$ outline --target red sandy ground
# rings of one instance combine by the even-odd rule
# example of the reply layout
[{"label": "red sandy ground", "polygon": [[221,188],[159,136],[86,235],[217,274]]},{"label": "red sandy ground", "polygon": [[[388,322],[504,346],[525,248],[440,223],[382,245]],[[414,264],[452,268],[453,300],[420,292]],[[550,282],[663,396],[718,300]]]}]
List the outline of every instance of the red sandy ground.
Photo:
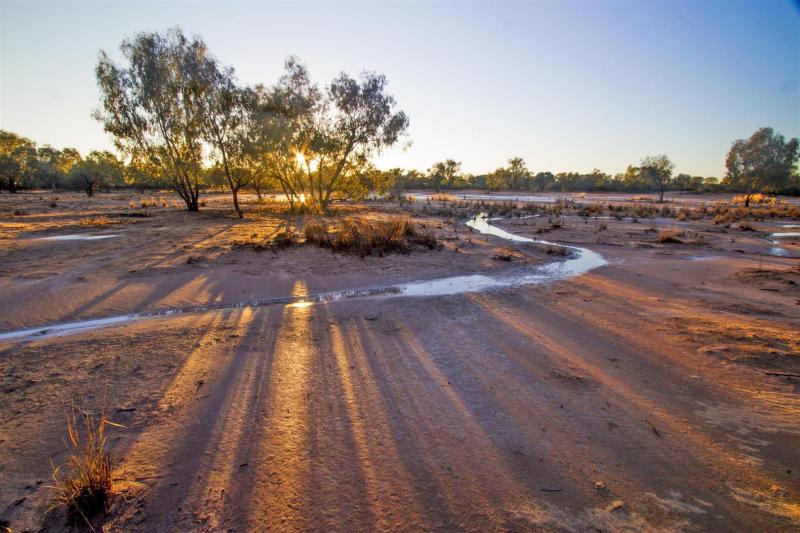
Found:
[{"label": "red sandy ground", "polygon": [[[64,529],[63,512],[48,513],[50,462],[64,461],[65,415],[73,403],[95,413],[101,405],[125,429],[110,429],[118,497],[109,516],[94,525],[110,531],[602,530],[797,531],[800,517],[800,380],[782,374],[800,374],[800,273],[797,259],[770,257],[765,233],[779,230],[774,223],[756,223],[756,233],[716,228],[708,222],[640,221],[585,221],[570,217],[562,229],[551,229],[540,219],[501,221],[496,224],[518,234],[586,246],[605,255],[610,264],[577,278],[537,286],[445,297],[356,300],[308,306],[274,306],[188,314],[29,342],[0,344],[0,517],[15,531]],[[268,236],[296,219],[253,209],[243,223],[214,208],[195,216],[169,207],[141,219],[110,217],[127,209],[128,195],[104,195],[94,200],[60,194],[57,208],[48,207],[52,195],[0,196],[0,330],[143,310],[371,285],[516,267],[490,258],[505,242],[468,233],[454,221],[428,220],[446,240],[445,250],[361,259],[306,247],[262,253],[231,247],[233,241],[256,233]],[[37,242],[30,237],[80,232],[121,233],[119,238],[100,241]],[[685,244],[658,244],[652,226],[683,230]],[[784,248],[799,256],[798,247],[787,240]]]}]

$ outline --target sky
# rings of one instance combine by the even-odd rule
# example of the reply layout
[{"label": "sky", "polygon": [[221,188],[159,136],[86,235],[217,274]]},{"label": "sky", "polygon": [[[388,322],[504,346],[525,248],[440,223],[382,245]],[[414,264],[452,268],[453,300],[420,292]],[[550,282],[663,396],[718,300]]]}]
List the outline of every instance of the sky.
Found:
[{"label": "sky", "polygon": [[733,140],[750,136],[758,127],[770,126],[788,137],[800,137],[800,9],[789,1],[724,2],[595,2],[433,3],[99,2],[2,2],[0,6],[0,127],[58,148],[111,149],[112,141],[90,114],[100,103],[93,71],[101,48],[117,58],[120,41],[142,31],[161,31],[177,25],[186,33],[200,35],[221,63],[235,68],[241,84],[274,83],[281,74],[286,56],[297,55],[308,67],[313,79],[324,86],[343,70],[354,75],[366,70],[384,73],[399,107],[411,117],[408,139],[377,157],[377,166],[425,169],[448,157],[462,162],[462,170],[477,174],[492,171],[514,156],[523,157],[532,171],[620,172],[646,155],[667,153],[679,172],[705,176],[724,176],[724,158]]}]

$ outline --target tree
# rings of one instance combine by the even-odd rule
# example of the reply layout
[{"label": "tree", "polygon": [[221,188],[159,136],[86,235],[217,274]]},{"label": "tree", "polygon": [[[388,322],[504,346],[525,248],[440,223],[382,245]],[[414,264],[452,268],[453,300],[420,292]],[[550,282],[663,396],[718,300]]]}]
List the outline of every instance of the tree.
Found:
[{"label": "tree", "polygon": [[43,186],[49,186],[55,191],[60,181],[63,177],[60,166],[61,152],[48,144],[38,148],[36,152],[36,179],[37,183]]},{"label": "tree", "polygon": [[649,156],[642,159],[639,171],[642,177],[651,183],[659,191],[659,202],[663,202],[664,194],[670,182],[674,165],[665,154],[656,156]]},{"label": "tree", "polygon": [[360,178],[369,167],[372,156],[397,142],[407,129],[409,121],[403,111],[395,111],[396,101],[386,91],[386,77],[373,73],[364,73],[359,81],[342,72],[323,92],[311,82],[306,68],[295,58],[289,58],[285,65],[285,73],[273,89],[257,87],[252,92],[257,110],[252,121],[256,134],[250,136],[259,150],[260,162],[251,166],[256,177],[263,173],[280,186],[292,208],[327,210],[334,192],[349,196],[363,192],[363,184]]},{"label": "tree", "polygon": [[774,132],[772,128],[759,128],[748,140],[741,139],[734,142],[726,158],[727,173],[724,184],[731,189],[745,193],[745,206],[748,207],[754,194],[761,192],[772,192],[786,185],[795,171],[798,158],[798,138],[793,138],[787,142],[783,136]]},{"label": "tree", "polygon": [[519,190],[527,187],[532,178],[531,174],[522,158],[516,157],[508,160],[508,166],[499,168],[487,176],[486,183],[487,188],[498,190],[504,189],[507,190]]},{"label": "tree", "polygon": [[19,186],[28,183],[33,177],[37,167],[35,144],[28,139],[11,132],[0,130],[0,187],[4,187],[11,193],[16,193]]},{"label": "tree", "polygon": [[273,88],[257,86],[251,91],[248,105],[251,118],[249,128],[252,149],[247,152],[250,158],[254,184],[275,184],[282,190],[292,212],[308,208],[306,193],[307,185],[302,166],[306,161],[303,147],[307,146],[313,136],[315,116],[321,113],[322,95],[317,87],[311,82],[306,67],[295,58],[291,57],[285,61],[285,72]]},{"label": "tree", "polygon": [[105,151],[91,151],[86,159],[73,165],[67,177],[70,184],[76,189],[85,191],[87,197],[92,197],[97,188],[119,185],[123,184],[123,165],[112,152]]},{"label": "tree", "polygon": [[407,130],[409,122],[405,112],[395,111],[396,105],[394,97],[386,93],[386,79],[384,75],[375,73],[363,73],[359,81],[342,72],[328,87],[322,104],[313,116],[307,144],[298,158],[305,171],[312,199],[322,211],[326,211],[334,191],[348,191],[348,185],[354,186],[357,173],[368,165],[372,156],[395,144]]},{"label": "tree", "polygon": [[201,118],[203,138],[212,149],[210,155],[224,175],[232,196],[234,208],[239,218],[244,218],[238,199],[238,192],[252,181],[254,173],[250,165],[253,146],[250,124],[252,112],[256,109],[252,102],[256,96],[246,89],[241,89],[236,86],[233,68],[221,68],[209,53],[188,55],[186,64],[189,78],[195,81],[194,87],[188,94]]},{"label": "tree", "polygon": [[453,188],[459,180],[461,163],[452,159],[448,159],[444,161],[435,163],[428,171],[430,179],[437,191],[441,188]]},{"label": "tree", "polygon": [[690,189],[690,185],[692,177],[688,174],[682,173],[676,176],[674,180],[675,187],[676,185],[680,191],[685,191]]},{"label": "tree", "polygon": [[113,135],[118,149],[135,160],[143,160],[157,166],[184,201],[188,211],[199,211],[200,180],[203,170],[203,151],[202,140],[205,125],[203,111],[194,92],[202,87],[202,79],[198,79],[197,66],[207,54],[207,48],[200,38],[188,39],[177,28],[164,33],[141,33],[122,42],[120,49],[126,65],[117,66],[104,51],[95,70],[101,93],[102,108],[95,112],[95,118],[103,124],[105,130]]},{"label": "tree", "polygon": [[534,176],[533,181],[537,190],[543,192],[551,188],[555,183],[555,177],[552,172],[539,172]]}]

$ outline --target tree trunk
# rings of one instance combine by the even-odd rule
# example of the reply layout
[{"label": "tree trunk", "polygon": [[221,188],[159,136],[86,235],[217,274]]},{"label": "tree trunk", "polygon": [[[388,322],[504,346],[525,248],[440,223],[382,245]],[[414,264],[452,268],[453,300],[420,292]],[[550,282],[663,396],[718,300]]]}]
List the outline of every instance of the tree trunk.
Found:
[{"label": "tree trunk", "polygon": [[15,194],[17,191],[15,180],[11,177],[8,182],[8,189],[9,193]]},{"label": "tree trunk", "polygon": [[232,195],[234,208],[239,218],[242,219],[244,218],[243,213],[238,201],[238,188],[233,188],[231,189]]}]

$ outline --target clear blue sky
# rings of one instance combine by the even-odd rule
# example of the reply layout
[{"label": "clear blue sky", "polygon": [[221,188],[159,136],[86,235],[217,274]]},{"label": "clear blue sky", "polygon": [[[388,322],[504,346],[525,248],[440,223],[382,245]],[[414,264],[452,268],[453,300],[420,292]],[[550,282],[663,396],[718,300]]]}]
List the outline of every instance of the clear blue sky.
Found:
[{"label": "clear blue sky", "polygon": [[525,159],[532,170],[618,172],[648,154],[667,153],[681,172],[714,177],[724,174],[724,156],[733,140],[748,136],[760,126],[771,126],[787,136],[800,136],[800,13],[789,1],[665,3],[231,3],[94,2],[20,3],[3,1],[0,8],[0,127],[58,147],[109,148],[111,141],[89,114],[99,103],[93,71],[100,48],[115,54],[122,38],[144,30],[161,30],[179,24],[186,33],[200,34],[221,62],[235,67],[242,83],[272,82],[279,76],[285,56],[296,54],[308,65],[315,80],[325,84],[342,70],[355,74],[366,69],[385,73],[401,108],[409,114],[411,148],[387,152],[378,161],[379,165],[426,169],[435,161],[450,157],[462,161],[464,170],[475,173],[490,171],[517,154]]}]

